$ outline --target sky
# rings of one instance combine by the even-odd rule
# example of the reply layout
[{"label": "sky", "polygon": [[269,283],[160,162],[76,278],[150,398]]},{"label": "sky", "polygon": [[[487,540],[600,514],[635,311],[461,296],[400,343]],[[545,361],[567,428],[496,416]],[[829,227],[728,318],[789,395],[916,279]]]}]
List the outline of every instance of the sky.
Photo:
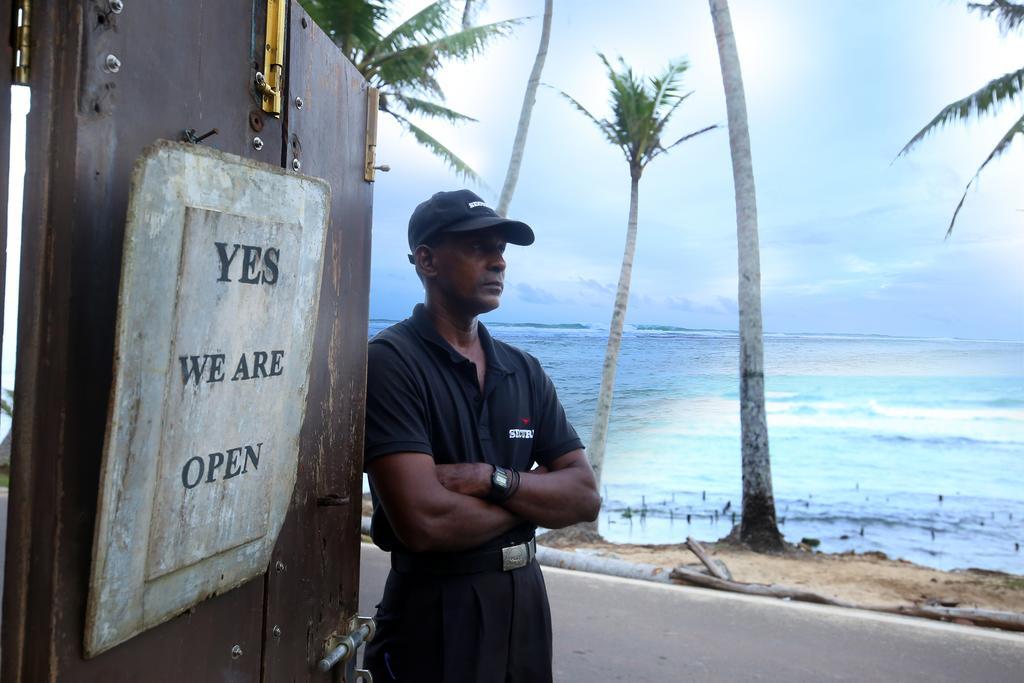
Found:
[{"label": "sky", "polygon": [[[895,159],[903,145],[945,105],[1024,62],[1024,36],[1001,36],[997,26],[951,0],[836,2],[730,0],[744,79],[758,201],[765,331],[1024,340],[1024,139],[987,168],[969,195],[952,238],[942,238],[962,189],[994,144],[1022,112],[1019,99],[997,116],[939,131],[904,158]],[[702,0],[621,3],[602,0],[555,0],[551,42],[510,216],[532,224],[538,238],[532,247],[509,246],[504,303],[484,320],[608,325],[622,256],[628,211],[629,175],[623,156],[556,92],[567,92],[599,116],[607,116],[607,81],[596,52],[623,58],[648,76],[659,73],[671,59],[689,59],[683,85],[694,91],[667,128],[670,139],[711,124],[723,125],[651,162],[641,182],[638,240],[627,323],[735,330],[737,325],[735,212],[723,90],[708,4]],[[499,39],[472,63],[447,65],[439,76],[451,106],[479,120],[465,125],[422,124],[477,169],[487,184],[478,187],[458,178],[385,115],[381,119],[377,161],[392,166],[375,184],[370,317],[403,319],[424,293],[406,258],[407,220],[415,205],[437,191],[469,186],[494,204],[503,182],[523,96],[540,35],[543,0],[489,0],[477,22],[527,17],[510,38]],[[13,87],[7,283],[4,320],[17,320],[17,284],[27,88]],[[3,342],[3,387],[13,386],[15,328],[8,324]],[[409,0],[397,3],[406,17],[427,3]]]},{"label": "sky", "polygon": [[[968,197],[951,239],[943,236],[963,188],[992,147],[1022,112],[1019,99],[997,116],[941,130],[903,158],[895,159],[902,146],[944,106],[1024,63],[1024,37],[1000,35],[996,22],[967,11],[964,2],[921,0],[858,3],[730,0],[745,86],[758,202],[765,331],[1024,340],[1024,142],[1020,138],[1005,156],[989,165]],[[608,115],[607,80],[596,52],[622,57],[643,74],[656,75],[671,60],[685,57],[691,65],[682,82],[695,93],[680,107],[667,132],[671,139],[713,123],[723,125],[652,161],[641,182],[638,239],[627,322],[729,330],[737,328],[735,211],[723,89],[708,4],[702,0],[623,2],[556,0],[551,42],[530,129],[520,181],[508,215],[533,225],[538,240],[532,247],[509,247],[503,306],[484,320],[608,325],[622,257],[629,201],[629,177],[625,159],[556,92],[567,92],[599,116]],[[460,180],[384,114],[376,158],[393,169],[376,177],[370,317],[401,320],[422,297],[422,288],[406,258],[407,220],[415,205],[435,192],[468,186],[494,205],[503,182],[523,95],[540,36],[542,0],[490,0],[477,22],[529,16],[511,38],[499,39],[471,63],[447,65],[439,76],[450,106],[479,120],[456,127],[430,121],[423,125],[482,174],[486,187]],[[407,16],[426,3],[407,2],[399,5]]]}]

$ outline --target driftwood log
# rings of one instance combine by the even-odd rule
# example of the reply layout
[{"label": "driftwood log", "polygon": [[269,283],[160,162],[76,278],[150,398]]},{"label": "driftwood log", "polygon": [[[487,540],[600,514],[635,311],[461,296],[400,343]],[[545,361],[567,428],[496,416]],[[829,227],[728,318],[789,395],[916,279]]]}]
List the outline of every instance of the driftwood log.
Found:
[{"label": "driftwood log", "polygon": [[731,574],[721,561],[716,561],[711,558],[701,544],[692,537],[687,537],[686,544],[689,549],[695,554],[709,571],[713,577],[727,581],[732,580]]},{"label": "driftwood log", "polygon": [[537,545],[537,559],[542,565],[567,569],[597,573],[625,578],[636,579],[668,584],[672,583],[669,570],[661,566],[631,562],[623,560],[556,549]]},{"label": "driftwood log", "polygon": [[[1011,631],[1024,632],[1024,614],[988,610],[919,605],[890,607],[863,606],[837,600],[806,590],[778,585],[747,583],[707,575],[697,570],[679,567],[669,571],[660,566],[636,563],[616,559],[561,550],[537,545],[537,560],[543,565],[661,583],[681,583],[742,594],[776,598],[944,621],[967,620],[979,626],[998,628]],[[701,559],[710,572],[719,565],[704,553],[708,560]],[[362,517],[362,532],[368,535],[370,530],[370,517]],[[703,548],[694,540],[696,547]]]},{"label": "driftwood log", "polygon": [[717,578],[683,567],[677,567],[670,572],[671,579],[685,583],[703,587],[750,595],[788,599],[792,600],[843,607],[857,607],[853,604],[840,601],[809,591],[777,585],[770,585],[750,583],[745,583]]},{"label": "driftwood log", "polygon": [[751,584],[719,579],[679,566],[670,573],[671,579],[697,586],[756,596],[783,598],[798,601],[821,604],[944,621],[967,620],[976,625],[1020,632],[1024,630],[1024,614],[978,609],[954,608],[921,605],[888,607],[858,605],[837,600],[813,592],[777,585]]},{"label": "driftwood log", "polygon": [[910,606],[867,608],[877,611],[944,621],[965,620],[969,621],[976,625],[1020,632],[1024,631],[1024,614],[1019,613],[967,608],[952,608],[937,606],[916,605]]}]

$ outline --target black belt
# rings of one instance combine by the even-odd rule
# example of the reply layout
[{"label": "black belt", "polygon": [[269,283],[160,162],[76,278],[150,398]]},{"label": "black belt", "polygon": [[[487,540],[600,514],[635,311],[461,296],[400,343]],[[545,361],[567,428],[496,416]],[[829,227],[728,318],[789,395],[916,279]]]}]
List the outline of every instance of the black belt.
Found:
[{"label": "black belt", "polygon": [[392,568],[401,573],[455,574],[466,574],[497,571],[509,571],[524,567],[534,560],[536,553],[536,540],[532,538],[526,542],[498,549],[469,553],[445,553],[415,554],[391,552],[391,560]]}]

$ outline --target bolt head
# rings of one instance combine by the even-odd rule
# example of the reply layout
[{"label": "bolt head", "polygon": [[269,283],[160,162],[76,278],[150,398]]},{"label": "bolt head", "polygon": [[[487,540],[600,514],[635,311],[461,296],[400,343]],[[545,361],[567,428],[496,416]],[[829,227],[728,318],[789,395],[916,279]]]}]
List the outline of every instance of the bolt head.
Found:
[{"label": "bolt head", "polygon": [[299,159],[295,158],[292,162],[292,170],[298,172],[301,168],[301,163]]},{"label": "bolt head", "polygon": [[105,59],[104,65],[107,71],[113,73],[117,73],[121,66],[121,62],[116,56],[112,54],[108,54]]},{"label": "bolt head", "polygon": [[302,109],[304,105],[304,100],[300,97],[296,97],[295,100],[295,105],[297,109]]},{"label": "bolt head", "polygon": [[272,630],[272,635],[276,638],[280,638],[282,634],[282,630],[279,626],[275,625]]},{"label": "bolt head", "polygon": [[284,565],[283,561],[278,560],[275,564],[275,570],[279,572],[283,572],[285,568],[285,563]]},{"label": "bolt head", "polygon": [[232,647],[231,654],[232,659],[237,659],[242,656],[243,652],[241,646],[237,644]]},{"label": "bolt head", "polygon": [[257,136],[253,138],[252,143],[254,149],[258,151],[263,149],[264,144],[261,138]]},{"label": "bolt head", "polygon": [[111,13],[119,14],[123,11],[124,7],[122,0],[109,0],[108,6]]}]

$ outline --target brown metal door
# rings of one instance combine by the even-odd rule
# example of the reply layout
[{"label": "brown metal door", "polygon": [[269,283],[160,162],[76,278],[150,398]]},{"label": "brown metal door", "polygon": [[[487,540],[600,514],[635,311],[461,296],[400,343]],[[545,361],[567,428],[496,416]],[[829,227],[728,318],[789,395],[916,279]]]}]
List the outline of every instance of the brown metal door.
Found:
[{"label": "brown metal door", "polygon": [[[290,4],[284,111],[279,119],[261,112],[254,81],[263,64],[266,0],[177,0],[173,2],[35,0],[32,4],[32,90],[23,228],[15,415],[2,628],[2,681],[332,681],[315,669],[332,633],[346,626],[357,604],[362,430],[372,186],[363,180],[366,83],[294,1]],[[185,129],[219,132],[200,144],[327,179],[332,188],[332,206],[306,416],[301,435],[297,485],[267,574],[88,660],[83,658],[83,636],[99,476],[112,375],[117,296],[130,172],[142,149],[157,139],[180,140]]]},{"label": "brown metal door", "polygon": [[[3,222],[0,226],[0,302],[4,301],[6,278],[7,211],[8,203],[7,191],[9,179],[11,92],[9,87],[0,87],[0,218]],[[0,74],[4,75],[3,83],[13,83],[15,78],[15,64],[14,45],[18,34],[15,28],[17,21],[15,3],[10,0],[4,0],[0,5],[0,37],[7,37],[9,40],[0,40]],[[0,335],[2,335],[4,319],[2,307],[0,304]]]}]

